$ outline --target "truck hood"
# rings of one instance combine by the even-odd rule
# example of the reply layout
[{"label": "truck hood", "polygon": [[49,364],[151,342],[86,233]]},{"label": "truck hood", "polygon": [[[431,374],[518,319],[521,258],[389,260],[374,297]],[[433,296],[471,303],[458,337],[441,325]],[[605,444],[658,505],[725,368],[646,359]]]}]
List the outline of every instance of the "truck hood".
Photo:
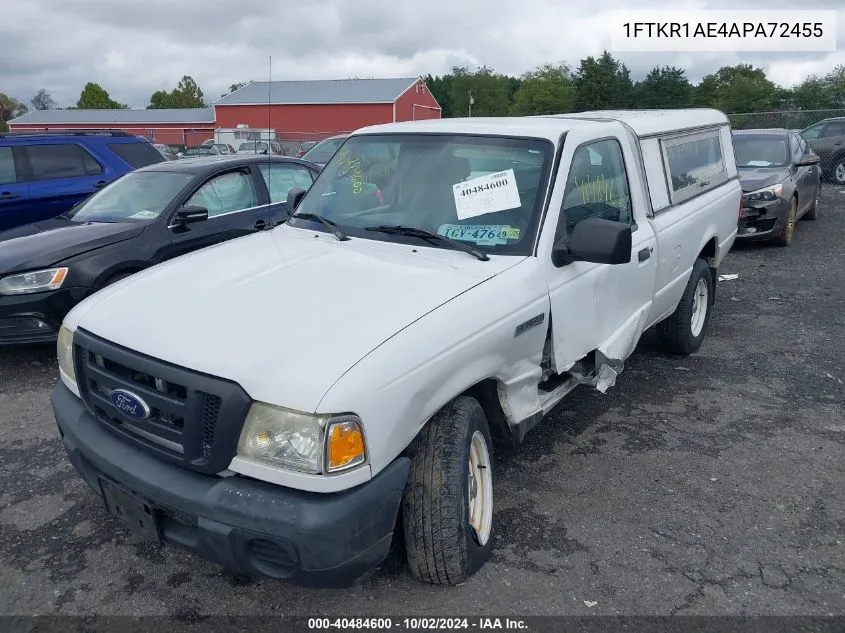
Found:
[{"label": "truck hood", "polygon": [[742,168],[738,169],[738,174],[743,192],[747,193],[782,182],[790,175],[789,168],[779,167],[774,168]]},{"label": "truck hood", "polygon": [[174,364],[237,382],[255,399],[303,411],[314,411],[323,395],[348,369],[390,337],[444,303],[525,259],[521,257],[494,257],[482,262],[462,252],[356,238],[342,242],[327,234],[284,226],[275,230],[238,239],[193,253],[136,274],[95,294],[72,311],[65,322],[123,346]]},{"label": "truck hood", "polygon": [[59,218],[42,221],[0,232],[0,274],[3,274],[46,267],[92,250],[134,237],[144,230],[144,225],[125,223],[77,223]]}]

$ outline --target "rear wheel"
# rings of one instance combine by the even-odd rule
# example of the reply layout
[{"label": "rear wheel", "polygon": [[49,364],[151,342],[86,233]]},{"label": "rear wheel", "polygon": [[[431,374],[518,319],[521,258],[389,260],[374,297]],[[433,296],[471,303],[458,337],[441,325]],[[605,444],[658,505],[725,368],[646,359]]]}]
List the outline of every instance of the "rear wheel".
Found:
[{"label": "rear wheel", "polygon": [[663,347],[669,354],[686,355],[694,353],[699,349],[705,337],[710,318],[710,308],[713,299],[714,281],[709,266],[704,260],[698,259],[695,263],[689,280],[681,299],[675,311],[671,316],[657,324],[656,331]]},{"label": "rear wheel", "polygon": [[845,157],[838,157],[834,162],[832,173],[834,182],[835,182],[839,185],[845,185]]},{"label": "rear wheel", "polygon": [[789,211],[783,228],[780,234],[772,240],[775,245],[782,246],[787,246],[791,243],[794,233],[797,216],[797,198],[793,197],[791,199]]},{"label": "rear wheel", "polygon": [[414,442],[411,468],[403,500],[403,524],[407,560],[413,575],[424,582],[442,585],[457,585],[478,570],[491,556],[493,545],[493,514],[492,449],[489,427],[484,411],[476,399],[468,397],[459,397],[436,414],[421,431]]}]

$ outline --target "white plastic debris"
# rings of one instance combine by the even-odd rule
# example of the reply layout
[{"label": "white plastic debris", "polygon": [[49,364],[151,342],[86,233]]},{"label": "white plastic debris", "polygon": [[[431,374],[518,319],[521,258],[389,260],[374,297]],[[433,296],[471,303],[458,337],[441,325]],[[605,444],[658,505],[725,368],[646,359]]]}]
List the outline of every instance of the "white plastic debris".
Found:
[{"label": "white plastic debris", "polygon": [[739,274],[724,274],[718,276],[718,281],[726,281],[735,280],[739,278]]},{"label": "white plastic debris", "polygon": [[595,607],[598,603],[597,601],[593,601],[583,600],[584,604],[589,608]]}]

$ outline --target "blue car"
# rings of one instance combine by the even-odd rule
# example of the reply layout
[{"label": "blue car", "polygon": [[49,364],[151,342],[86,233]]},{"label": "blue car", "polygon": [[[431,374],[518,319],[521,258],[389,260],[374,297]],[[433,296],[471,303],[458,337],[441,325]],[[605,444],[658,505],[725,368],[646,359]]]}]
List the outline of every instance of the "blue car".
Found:
[{"label": "blue car", "polygon": [[164,157],[146,140],[122,131],[82,130],[0,133],[0,231],[59,216],[96,191],[124,174],[137,168],[165,161]]}]

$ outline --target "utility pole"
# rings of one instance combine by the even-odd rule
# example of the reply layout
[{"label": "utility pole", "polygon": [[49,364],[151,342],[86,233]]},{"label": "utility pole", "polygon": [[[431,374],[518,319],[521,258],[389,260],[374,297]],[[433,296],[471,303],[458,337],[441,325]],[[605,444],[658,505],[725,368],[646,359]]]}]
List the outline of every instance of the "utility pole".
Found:
[{"label": "utility pole", "polygon": [[468,116],[471,117],[472,115],[472,107],[474,103],[474,98],[471,90],[469,91],[468,92]]}]

